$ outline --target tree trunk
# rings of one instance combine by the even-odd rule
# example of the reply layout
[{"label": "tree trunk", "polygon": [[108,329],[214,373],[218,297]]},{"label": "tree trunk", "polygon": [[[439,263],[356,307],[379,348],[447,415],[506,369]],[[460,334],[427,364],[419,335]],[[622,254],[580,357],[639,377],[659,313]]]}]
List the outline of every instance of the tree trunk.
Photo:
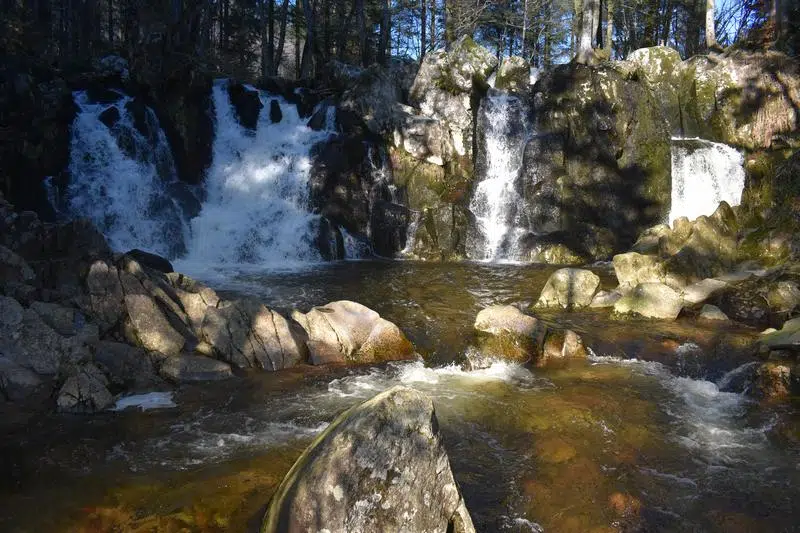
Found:
[{"label": "tree trunk", "polygon": [[301,62],[301,43],[300,45],[301,37],[300,26],[301,12],[301,8],[298,1],[296,1],[295,5],[293,22],[295,35],[294,45],[295,49],[295,76],[298,80],[300,78]]},{"label": "tree trunk", "polygon": [[355,0],[355,7],[356,11],[359,36],[359,53],[362,66],[367,66],[368,59],[367,54],[366,25],[364,9],[364,0]]},{"label": "tree trunk", "polygon": [[[344,61],[346,57],[348,38],[348,24],[346,24],[346,12],[345,5],[341,2],[337,2],[338,28],[339,33],[336,46],[337,50],[337,57],[340,61]],[[351,17],[352,15],[352,9],[351,11]]]},{"label": "tree trunk", "polygon": [[383,65],[387,65],[390,57],[390,37],[391,33],[390,29],[391,21],[391,17],[390,0],[383,0],[382,5],[382,15],[380,29],[381,34],[379,48],[379,62]]},{"label": "tree trunk", "polygon": [[598,6],[598,0],[583,0],[582,4],[581,15],[579,18],[579,27],[577,51],[575,60],[577,63],[586,64],[590,63],[593,55],[593,40],[596,33],[594,30],[595,13],[599,11]]},{"label": "tree trunk", "polygon": [[275,75],[277,75],[279,67],[282,61],[284,52],[285,41],[288,17],[288,8],[289,0],[284,0],[281,10],[281,16],[279,33],[277,50],[274,57],[275,57],[273,67]]},{"label": "tree trunk", "polygon": [[428,0],[421,0],[421,21],[420,26],[421,30],[420,43],[420,61],[423,60],[426,53],[426,39],[427,21],[426,22],[427,15],[427,4]]},{"label": "tree trunk", "polygon": [[454,39],[453,30],[453,22],[452,20],[453,16],[451,4],[456,0],[443,0],[442,7],[442,22],[444,29],[445,50],[449,50]]},{"label": "tree trunk", "polygon": [[705,34],[706,38],[706,44],[708,49],[714,49],[718,48],[715,33],[715,0],[706,0]]},{"label": "tree trunk", "polygon": [[528,4],[528,0],[524,0],[523,7],[523,21],[522,25],[521,48],[521,56],[524,57],[526,52],[527,23]]},{"label": "tree trunk", "polygon": [[612,59],[613,43],[614,12],[614,0],[607,0],[606,3],[607,18],[606,27],[606,31],[605,46],[608,51],[609,59]]},{"label": "tree trunk", "polygon": [[430,15],[429,13],[430,23],[430,31],[429,35],[430,47],[431,51],[435,50],[437,43],[436,20],[436,13],[437,9],[436,0],[431,0]]},{"label": "tree trunk", "polygon": [[314,5],[312,0],[301,0],[305,20],[306,30],[306,39],[303,47],[302,60],[300,68],[300,79],[309,79],[312,77],[314,68],[314,51],[316,35],[316,26]]}]

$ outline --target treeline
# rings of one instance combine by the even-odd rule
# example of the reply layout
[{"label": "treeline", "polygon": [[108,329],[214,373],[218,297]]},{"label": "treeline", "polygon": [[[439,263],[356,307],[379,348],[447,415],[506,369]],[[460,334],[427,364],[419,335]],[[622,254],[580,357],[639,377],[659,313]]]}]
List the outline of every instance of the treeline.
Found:
[{"label": "treeline", "polygon": [[591,61],[593,56],[621,58],[637,48],[662,44],[677,48],[685,58],[712,48],[740,43],[750,46],[778,48],[793,55],[798,52],[800,3],[791,0],[709,0],[156,0],[3,0],[0,44],[7,59],[26,58],[61,68],[83,67],[93,59],[114,52],[130,59],[164,54],[202,64],[211,69],[251,79],[277,75],[293,78],[312,78],[321,66],[334,59],[360,65],[385,62],[394,55],[418,59],[433,50],[444,48],[463,35],[470,35],[500,56],[521,55],[538,67],[570,60]]}]

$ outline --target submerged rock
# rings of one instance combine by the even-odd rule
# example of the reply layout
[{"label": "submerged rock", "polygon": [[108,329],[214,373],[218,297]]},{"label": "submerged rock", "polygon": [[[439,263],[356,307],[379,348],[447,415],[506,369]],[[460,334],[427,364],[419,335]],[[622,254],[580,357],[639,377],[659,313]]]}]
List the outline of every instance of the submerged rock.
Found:
[{"label": "submerged rock", "polygon": [[600,283],[600,277],[588,270],[572,268],[563,268],[553,273],[547,281],[537,302],[537,306],[546,307],[561,307],[567,309],[586,307],[590,305]]},{"label": "submerged rock", "polygon": [[645,317],[672,320],[676,319],[682,309],[683,303],[680,294],[668,286],[660,283],[640,283],[634,289],[623,296],[614,306],[614,311],[621,314],[634,313]]},{"label": "submerged rock", "polygon": [[306,345],[308,349],[310,360],[313,364],[322,364],[338,362],[361,363],[371,363],[414,358],[414,347],[396,325],[380,317],[378,313],[356,302],[343,300],[313,308],[307,313],[294,312],[291,317],[301,325],[307,335]]},{"label": "submerged rock", "polygon": [[433,404],[429,398],[411,389],[395,387],[343,413],[301,456],[283,481],[271,502],[261,529],[262,533],[321,531],[344,533],[359,531],[393,531],[474,533],[474,527],[452,472],[441,438]]}]

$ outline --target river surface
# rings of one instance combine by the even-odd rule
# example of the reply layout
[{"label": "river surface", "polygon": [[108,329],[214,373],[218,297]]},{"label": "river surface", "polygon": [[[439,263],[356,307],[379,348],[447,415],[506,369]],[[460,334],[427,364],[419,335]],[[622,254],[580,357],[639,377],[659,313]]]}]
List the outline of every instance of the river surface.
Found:
[{"label": "river surface", "polygon": [[[186,531],[257,531],[266,503],[303,448],[342,410],[396,384],[416,388],[432,396],[453,469],[479,532],[539,532],[787,532],[800,530],[800,445],[798,417],[789,408],[759,404],[738,393],[747,386],[748,348],[756,332],[741,328],[697,324],[686,318],[673,323],[611,320],[606,312],[537,313],[545,321],[569,325],[581,334],[594,356],[559,368],[534,369],[498,362],[483,370],[465,373],[458,364],[473,342],[472,322],[480,308],[497,303],[527,306],[535,301],[553,267],[365,261],[333,264],[286,272],[206,270],[194,273],[225,294],[255,294],[280,311],[303,310],[338,299],[358,300],[401,326],[425,360],[359,368],[299,368],[276,373],[245,374],[223,383],[188,386],[154,399],[175,403],[174,407],[141,411],[133,409],[87,417],[56,415],[6,417],[0,455],[0,532]],[[601,265],[596,269],[607,288],[614,286],[613,273]],[[191,273],[191,265],[177,265]]]}]

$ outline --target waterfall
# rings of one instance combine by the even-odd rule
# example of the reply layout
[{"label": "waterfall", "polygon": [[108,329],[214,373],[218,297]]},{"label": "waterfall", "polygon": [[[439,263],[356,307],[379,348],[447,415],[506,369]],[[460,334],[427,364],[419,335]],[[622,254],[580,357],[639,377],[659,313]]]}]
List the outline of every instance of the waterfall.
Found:
[{"label": "waterfall", "polygon": [[[87,217],[103,232],[114,249],[126,251],[132,248],[140,248],[169,257],[174,257],[185,252],[185,244],[189,234],[185,213],[173,194],[174,187],[179,185],[172,155],[165,135],[153,111],[131,97],[110,91],[102,98],[103,102],[94,101],[85,90],[73,94],[78,111],[72,126],[71,150],[69,167],[70,181],[61,199],[54,207],[63,217]],[[58,198],[57,194],[51,189],[51,198]]]},{"label": "waterfall", "polygon": [[480,242],[473,245],[470,255],[477,259],[490,261],[519,259],[519,239],[527,232],[520,220],[519,209],[523,202],[518,190],[518,180],[523,160],[525,145],[529,135],[528,111],[525,102],[518,97],[492,90],[482,101],[478,116],[480,155],[483,159],[479,179],[469,207],[477,220],[477,226],[481,236]]},{"label": "waterfall", "polygon": [[734,206],[740,203],[745,181],[744,160],[742,155],[732,147],[722,144],[700,139],[686,139],[674,138],[671,145],[672,184],[671,208],[669,218],[670,225],[677,218],[684,216],[692,220],[702,215],[712,215],[722,200]]},{"label": "waterfall", "polygon": [[319,234],[320,216],[310,213],[308,200],[311,163],[310,150],[314,144],[327,139],[329,131],[315,132],[299,116],[296,106],[259,90],[259,97],[267,110],[271,100],[278,100],[282,113],[282,121],[273,124],[267,112],[260,112],[255,132],[239,125],[229,98],[226,80],[217,80],[212,88],[216,123],[216,133],[213,145],[213,161],[206,178],[207,198],[198,217],[191,221],[192,236],[185,262],[205,265],[250,263],[262,265],[283,266],[322,259],[317,244]]}]

